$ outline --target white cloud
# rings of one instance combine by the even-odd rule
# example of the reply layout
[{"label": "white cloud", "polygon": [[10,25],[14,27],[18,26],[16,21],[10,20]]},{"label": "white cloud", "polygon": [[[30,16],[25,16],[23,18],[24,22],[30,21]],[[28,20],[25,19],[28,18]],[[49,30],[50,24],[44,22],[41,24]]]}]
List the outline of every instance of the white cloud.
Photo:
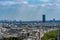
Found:
[{"label": "white cloud", "polygon": [[[49,6],[47,7],[51,6],[54,7],[52,6],[60,7],[60,4],[58,3],[48,3],[36,4],[29,4],[29,2],[27,1],[22,1],[18,2],[12,1],[0,1],[0,5],[7,6],[15,5],[16,4],[20,4],[18,5],[23,4],[24,4],[24,6],[31,7],[31,8],[36,7],[34,8],[41,6],[42,7],[44,7]],[[41,0],[39,1],[43,1],[47,2],[49,0]],[[28,5],[25,5],[26,3]]]},{"label": "white cloud", "polygon": [[0,5],[5,5],[3,6],[8,5],[20,4],[28,4],[28,2],[26,1],[19,2],[9,1],[0,1]]},{"label": "white cloud", "polygon": [[23,1],[20,3],[27,4],[29,3],[27,1]]},{"label": "white cloud", "polygon": [[60,4],[58,3],[48,3],[46,4],[40,4],[41,7],[50,7],[48,6],[56,7],[60,7]]},{"label": "white cloud", "polygon": [[60,0],[49,0],[52,2],[60,2]]},{"label": "white cloud", "polygon": [[36,7],[38,6],[36,5],[31,5],[33,4],[30,5],[29,3],[28,7],[33,7],[31,8]]},{"label": "white cloud", "polygon": [[60,2],[60,0],[55,0],[58,2]]},{"label": "white cloud", "polygon": [[46,4],[42,4],[39,6],[44,7],[46,6]]},{"label": "white cloud", "polygon": [[60,4],[55,4],[56,7],[60,8]]},{"label": "white cloud", "polygon": [[45,2],[49,2],[49,0],[41,0],[39,1]]},{"label": "white cloud", "polygon": [[4,2],[0,2],[0,5],[11,5],[16,3],[11,1],[6,2],[8,1]]}]

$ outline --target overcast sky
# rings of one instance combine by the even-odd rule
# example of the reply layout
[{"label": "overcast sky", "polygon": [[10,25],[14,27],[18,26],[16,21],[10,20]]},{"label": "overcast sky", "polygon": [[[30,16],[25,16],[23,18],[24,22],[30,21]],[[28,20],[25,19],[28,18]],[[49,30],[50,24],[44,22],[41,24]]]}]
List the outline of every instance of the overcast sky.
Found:
[{"label": "overcast sky", "polygon": [[46,16],[47,21],[48,20],[52,20],[54,17],[56,20],[60,20],[60,0],[0,0],[0,20],[18,20],[27,21],[38,20],[36,21],[41,20],[42,20],[42,15],[45,14]]}]

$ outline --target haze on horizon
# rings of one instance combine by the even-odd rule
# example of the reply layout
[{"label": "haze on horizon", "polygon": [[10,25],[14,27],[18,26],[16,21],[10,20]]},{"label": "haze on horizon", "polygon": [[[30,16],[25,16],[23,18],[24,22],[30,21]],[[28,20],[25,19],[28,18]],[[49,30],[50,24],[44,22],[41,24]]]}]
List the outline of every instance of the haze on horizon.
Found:
[{"label": "haze on horizon", "polygon": [[42,20],[42,15],[45,14],[47,19],[48,20],[52,20],[54,17],[56,20],[60,20],[60,0],[0,0],[0,20],[21,20],[26,21],[24,20],[28,21],[37,20]]}]

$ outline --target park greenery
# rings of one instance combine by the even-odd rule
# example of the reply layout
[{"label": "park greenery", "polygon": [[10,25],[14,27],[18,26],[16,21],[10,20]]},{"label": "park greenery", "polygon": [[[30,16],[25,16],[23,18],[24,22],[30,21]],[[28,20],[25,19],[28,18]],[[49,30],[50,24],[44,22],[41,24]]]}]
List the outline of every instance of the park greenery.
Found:
[{"label": "park greenery", "polygon": [[40,39],[45,40],[55,40],[56,37],[58,33],[58,30],[55,30],[48,32],[44,34],[44,36]]}]

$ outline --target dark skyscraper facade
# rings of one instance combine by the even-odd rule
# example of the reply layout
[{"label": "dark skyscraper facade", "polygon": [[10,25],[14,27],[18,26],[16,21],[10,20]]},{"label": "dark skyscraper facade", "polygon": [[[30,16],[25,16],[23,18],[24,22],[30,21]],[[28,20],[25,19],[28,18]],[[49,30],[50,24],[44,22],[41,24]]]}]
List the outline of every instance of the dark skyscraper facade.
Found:
[{"label": "dark skyscraper facade", "polygon": [[42,21],[45,22],[46,20],[46,16],[44,15],[42,15]]}]

